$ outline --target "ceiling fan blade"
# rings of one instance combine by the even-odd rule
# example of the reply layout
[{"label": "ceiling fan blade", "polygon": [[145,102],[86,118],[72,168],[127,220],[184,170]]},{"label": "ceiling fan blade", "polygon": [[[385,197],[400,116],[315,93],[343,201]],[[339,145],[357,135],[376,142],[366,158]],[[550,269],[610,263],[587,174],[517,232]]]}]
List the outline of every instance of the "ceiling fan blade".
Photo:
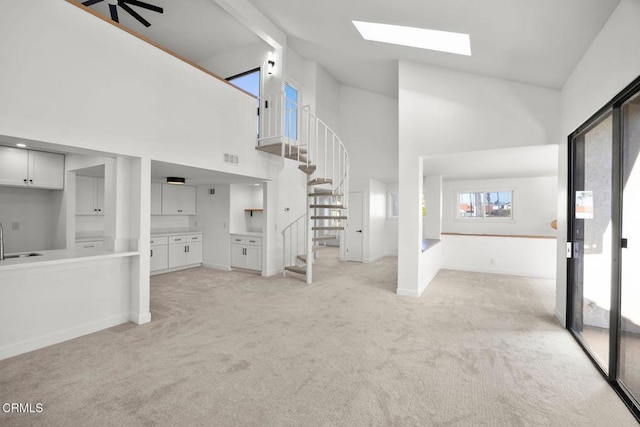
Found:
[{"label": "ceiling fan blade", "polygon": [[119,23],[118,15],[117,10],[117,6],[115,5],[109,4],[110,13],[111,15],[111,19],[116,22]]},{"label": "ceiling fan blade", "polygon": [[103,1],[105,0],[86,0],[88,1],[84,1],[82,4],[86,6],[92,6],[92,5]]},{"label": "ceiling fan blade", "polygon": [[141,1],[137,0],[121,0],[122,3],[126,3],[131,5],[136,6],[150,10],[160,13],[163,13],[163,8]]},{"label": "ceiling fan blade", "polygon": [[123,1],[119,0],[117,4],[121,7],[128,13],[146,27],[149,27],[151,24],[140,15]]}]

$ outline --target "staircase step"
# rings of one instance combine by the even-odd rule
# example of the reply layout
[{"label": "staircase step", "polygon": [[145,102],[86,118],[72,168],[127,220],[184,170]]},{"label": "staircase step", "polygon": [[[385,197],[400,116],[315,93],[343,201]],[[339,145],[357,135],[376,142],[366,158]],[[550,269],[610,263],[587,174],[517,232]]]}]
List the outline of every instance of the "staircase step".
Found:
[{"label": "staircase step", "polygon": [[322,216],[311,216],[311,219],[314,220],[345,220],[349,218],[346,216],[324,216],[320,215]]},{"label": "staircase step", "polygon": [[344,227],[340,226],[314,226],[313,225],[312,230],[316,231],[317,230],[344,230]]},{"label": "staircase step", "polygon": [[312,247],[314,252],[316,252],[323,249],[327,248],[329,246],[323,245],[313,245]]},{"label": "staircase step", "polygon": [[289,267],[285,267],[285,270],[300,274],[306,274],[306,267],[302,266],[287,266]]},{"label": "staircase step", "polygon": [[312,238],[313,241],[319,241],[328,240],[332,240],[338,238],[335,236],[317,236]]},{"label": "staircase step", "polygon": [[299,255],[298,254],[297,259],[305,263],[307,262],[307,256],[305,255]]},{"label": "staircase step", "polygon": [[345,207],[341,205],[323,204],[312,204],[311,203],[310,208],[316,209],[314,208],[338,209],[346,209]]},{"label": "staircase step", "polygon": [[307,163],[307,159],[305,155],[308,151],[304,148],[289,144],[283,143],[277,143],[273,144],[263,145],[255,147],[256,150],[264,152],[278,156],[281,156],[282,152],[282,148],[284,144],[284,151],[285,157],[294,160],[298,160],[298,153],[300,153],[300,161]]},{"label": "staircase step", "polygon": [[307,183],[309,187],[310,186],[326,184],[332,184],[333,182],[333,180],[332,179],[324,178],[315,178]]},{"label": "staircase step", "polygon": [[331,196],[336,197],[341,197],[344,195],[340,193],[334,193],[334,192],[330,190],[325,190],[327,191],[320,191],[309,193],[308,196],[311,197]]},{"label": "staircase step", "polygon": [[308,175],[310,175],[314,173],[317,167],[316,165],[310,164],[308,165],[300,165],[299,168],[301,171]]}]

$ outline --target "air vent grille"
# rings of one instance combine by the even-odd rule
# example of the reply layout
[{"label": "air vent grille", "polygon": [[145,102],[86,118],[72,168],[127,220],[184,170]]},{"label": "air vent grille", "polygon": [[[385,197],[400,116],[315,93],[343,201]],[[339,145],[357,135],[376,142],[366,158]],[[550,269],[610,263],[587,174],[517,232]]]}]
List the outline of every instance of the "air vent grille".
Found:
[{"label": "air vent grille", "polygon": [[236,155],[225,153],[224,156],[224,162],[230,164],[234,165],[238,165],[239,163],[239,159],[237,155]]}]

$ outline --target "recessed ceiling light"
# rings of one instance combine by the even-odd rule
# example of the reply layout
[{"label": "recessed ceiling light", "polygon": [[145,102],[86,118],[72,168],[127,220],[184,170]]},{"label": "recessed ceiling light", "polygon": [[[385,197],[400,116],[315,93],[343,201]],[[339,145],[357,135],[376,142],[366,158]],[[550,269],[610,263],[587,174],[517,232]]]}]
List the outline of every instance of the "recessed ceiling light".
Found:
[{"label": "recessed ceiling light", "polygon": [[406,46],[471,56],[470,42],[470,38],[468,34],[442,31],[386,24],[374,23],[358,21],[352,21],[364,39],[374,41]]},{"label": "recessed ceiling light", "polygon": [[26,144],[21,143],[17,143],[16,146],[20,148],[26,148]]}]

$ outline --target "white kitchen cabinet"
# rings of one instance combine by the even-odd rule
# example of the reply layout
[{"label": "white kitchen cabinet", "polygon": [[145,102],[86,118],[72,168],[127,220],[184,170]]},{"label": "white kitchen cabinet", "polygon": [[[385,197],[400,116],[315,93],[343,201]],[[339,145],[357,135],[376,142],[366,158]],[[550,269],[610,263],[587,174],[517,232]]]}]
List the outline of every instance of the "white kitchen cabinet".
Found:
[{"label": "white kitchen cabinet", "polygon": [[168,268],[168,237],[158,237],[150,239],[150,269],[153,273],[153,271],[163,270]]},{"label": "white kitchen cabinet", "polygon": [[262,264],[261,262],[262,258],[261,238],[252,236],[232,234],[231,237],[231,266],[234,267],[260,271]]},{"label": "white kitchen cabinet", "polygon": [[158,183],[151,183],[151,196],[150,215],[162,215],[162,184]]},{"label": "white kitchen cabinet", "polygon": [[104,178],[98,177],[83,176],[77,175],[76,178],[76,215],[104,215]]},{"label": "white kitchen cabinet", "polygon": [[63,189],[64,185],[64,155],[51,153],[0,146],[0,185],[28,187],[50,189]]},{"label": "white kitchen cabinet", "polygon": [[161,210],[163,215],[196,215],[196,187],[180,185],[162,184],[162,193]]},{"label": "white kitchen cabinet", "polygon": [[202,234],[187,234],[189,235],[175,236],[169,236],[168,255],[168,264],[169,268],[175,268],[202,263]]}]

